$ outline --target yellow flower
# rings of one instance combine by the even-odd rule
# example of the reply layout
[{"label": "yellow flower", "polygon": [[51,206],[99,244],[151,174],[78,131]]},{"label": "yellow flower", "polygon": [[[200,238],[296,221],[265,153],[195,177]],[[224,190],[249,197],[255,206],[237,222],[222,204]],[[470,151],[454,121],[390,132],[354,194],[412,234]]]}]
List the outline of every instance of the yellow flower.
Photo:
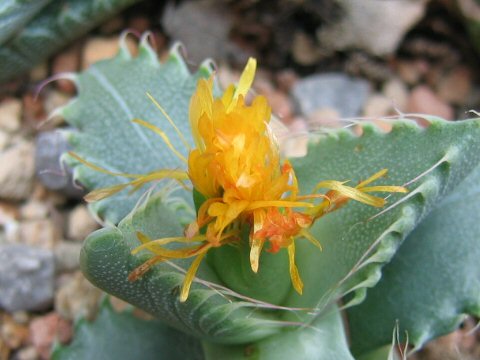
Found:
[{"label": "yellow flower", "polygon": [[[253,271],[258,272],[260,254],[267,242],[266,250],[275,253],[286,247],[289,255],[291,281],[296,291],[301,294],[303,285],[295,263],[295,239],[306,238],[321,249],[320,243],[308,232],[309,227],[320,217],[339,208],[351,199],[379,208],[385,204],[385,199],[368,194],[370,192],[406,192],[406,188],[395,186],[366,186],[387,173],[383,170],[352,188],[343,182],[329,180],[318,183],[314,194],[300,196],[295,173],[289,162],[281,160],[277,144],[269,126],[271,110],[264,96],[256,96],[248,106],[244,100],[254,79],[256,64],[255,59],[249,59],[238,85],[228,87],[220,99],[213,96],[213,78],[200,80],[190,103],[190,123],[195,146],[186,159],[178,152],[163,131],[141,120],[134,120],[159,134],[172,151],[187,164],[187,171],[175,170],[161,170],[146,175],[116,174],[133,178],[131,182],[92,192],[87,199],[97,200],[131,186],[136,190],[146,182],[163,178],[172,178],[182,183],[188,178],[196,191],[206,199],[198,209],[196,220],[186,229],[185,236],[152,240],[138,232],[138,237],[142,244],[134,250],[134,254],[145,248],[156,255],[129,275],[132,281],[141,276],[156,263],[170,259],[195,257],[186,275],[180,295],[180,300],[185,301],[197,269],[209,249],[241,241],[240,228],[249,227],[250,263]],[[172,242],[184,243],[185,247],[174,251],[164,246]],[[161,106],[152,99],[174,127],[175,126]],[[329,190],[324,195],[320,189]]]}]

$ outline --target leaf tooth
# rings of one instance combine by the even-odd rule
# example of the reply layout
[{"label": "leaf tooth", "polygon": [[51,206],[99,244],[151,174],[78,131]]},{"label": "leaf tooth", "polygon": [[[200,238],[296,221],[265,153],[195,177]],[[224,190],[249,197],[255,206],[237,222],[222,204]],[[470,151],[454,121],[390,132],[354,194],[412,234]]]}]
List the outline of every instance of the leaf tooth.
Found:
[{"label": "leaf tooth", "polygon": [[425,130],[424,129],[420,127],[416,121],[407,118],[403,118],[393,122],[391,132],[397,132],[395,131],[404,132],[417,133],[423,130]]},{"label": "leaf tooth", "polygon": [[200,65],[197,72],[196,76],[201,78],[205,77],[209,77],[217,68],[216,64],[213,59],[209,58],[206,58]]},{"label": "leaf tooth", "polygon": [[[64,138],[65,138],[69,145],[73,146],[74,147],[79,144],[80,140],[81,142],[82,135],[80,132],[73,130],[65,129],[67,130],[62,129],[58,129],[57,132]],[[67,152],[63,155],[68,158],[68,156]]]},{"label": "leaf tooth", "polygon": [[139,52],[139,58],[147,60],[150,64],[156,66],[154,67],[159,67],[160,65],[156,51],[153,48],[151,44],[154,40],[152,33],[149,31],[147,31],[142,34],[138,48]]},{"label": "leaf tooth", "polygon": [[50,122],[54,119],[57,118],[61,118],[65,119],[67,115],[68,117],[69,111],[69,106],[74,103],[77,99],[72,99],[66,104],[58,107],[51,111],[48,115],[46,119],[39,124],[39,128],[46,124]]},{"label": "leaf tooth", "polygon": [[185,59],[187,52],[185,47],[183,43],[177,41],[177,42],[174,43],[170,49],[169,53],[169,57],[167,61],[168,62],[172,62],[176,64],[180,68],[180,72],[184,75],[191,75],[191,74],[186,63]]},{"label": "leaf tooth", "polygon": [[119,50],[115,58],[120,60],[127,61],[132,59],[132,53],[131,53],[127,43],[127,39],[128,35],[132,34],[134,35],[133,31],[128,30],[124,30],[121,34],[119,40]]},{"label": "leaf tooth", "polygon": [[[77,128],[81,128],[84,122],[84,119],[76,115],[79,106],[80,106],[78,97],[74,97],[66,104],[58,108],[58,115],[63,117],[68,124]],[[77,86],[79,92],[81,87]]]},{"label": "leaf tooth", "polygon": [[378,126],[373,123],[369,122],[362,122],[361,124],[362,132],[362,136],[375,135],[379,135],[383,134],[383,133]]},{"label": "leaf tooth", "polygon": [[[348,280],[338,288],[338,293],[341,297],[353,292],[353,297],[343,306],[344,310],[360,303],[365,299],[368,289],[374,287],[380,279],[382,273],[378,263],[388,263],[403,241],[405,234],[413,230],[416,224],[416,220],[419,216],[419,211],[418,206],[410,205],[405,206],[401,209],[402,217],[390,225],[388,229],[378,236],[372,245],[373,252],[353,266],[358,269],[357,275],[364,279],[359,284]],[[415,190],[417,198],[423,199],[423,194],[419,190]],[[423,200],[419,201],[423,204]]]}]

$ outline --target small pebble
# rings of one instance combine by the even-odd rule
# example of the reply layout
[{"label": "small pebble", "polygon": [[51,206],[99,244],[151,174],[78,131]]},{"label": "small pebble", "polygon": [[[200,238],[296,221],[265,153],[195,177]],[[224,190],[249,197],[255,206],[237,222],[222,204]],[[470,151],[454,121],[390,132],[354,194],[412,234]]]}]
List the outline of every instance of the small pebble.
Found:
[{"label": "small pebble", "polygon": [[30,318],[28,312],[24,311],[16,311],[12,313],[12,317],[15,322],[19,324],[26,324],[29,322]]},{"label": "small pebble", "polygon": [[64,272],[68,272],[76,270],[79,268],[79,262],[80,252],[82,247],[82,243],[76,243],[64,241],[60,241],[54,248],[55,260],[55,267],[57,273]]},{"label": "small pebble", "polygon": [[22,205],[20,209],[20,213],[22,220],[36,220],[45,219],[48,215],[49,211],[48,206],[44,202],[36,200],[29,200],[26,204]]},{"label": "small pebble", "polygon": [[289,128],[289,136],[284,139],[281,143],[281,150],[283,154],[287,157],[292,158],[305,156],[307,152],[308,139],[307,126],[303,118],[297,117],[290,123]]},{"label": "small pebble", "polygon": [[319,109],[326,108],[332,108],[339,112],[342,117],[355,117],[359,115],[370,92],[370,86],[368,82],[364,80],[351,77],[341,73],[327,73],[323,74],[311,75],[296,82],[292,89],[291,94],[299,109],[303,115],[308,117],[311,113]]},{"label": "small pebble", "polygon": [[55,309],[63,318],[71,320],[75,320],[81,317],[86,317],[88,320],[93,318],[97,310],[99,301],[102,296],[103,292],[91,284],[83,275],[79,270],[74,275],[69,277],[58,289],[55,296]]},{"label": "small pebble", "polygon": [[15,360],[37,360],[39,359],[39,355],[35,347],[33,346],[28,346],[24,348],[23,348],[16,353],[16,357]]},{"label": "small pebble", "polygon": [[464,67],[458,67],[446,75],[443,76],[439,82],[437,90],[438,95],[443,101],[457,105],[460,105],[466,102],[471,91],[472,87],[472,79],[473,77],[471,72],[468,68]]},{"label": "small pebble", "polygon": [[0,129],[8,133],[13,133],[17,132],[20,128],[21,124],[22,108],[22,104],[20,100],[13,98],[9,98],[4,100],[0,103]]},{"label": "small pebble", "polygon": [[341,122],[341,118],[339,112],[335,109],[327,107],[324,107],[313,112],[308,116],[307,121],[309,128],[316,130],[323,127],[328,128],[339,128],[345,125]]},{"label": "small pebble", "polygon": [[11,244],[7,245],[0,245],[0,306],[10,312],[22,310],[42,310],[51,305],[54,294],[54,257],[51,251],[44,249],[36,248],[25,245]]},{"label": "small pebble", "polygon": [[98,224],[93,218],[86,206],[82,204],[80,204],[71,211],[68,220],[67,233],[67,237],[72,240],[83,241],[88,235],[100,227]]},{"label": "small pebble", "polygon": [[0,154],[0,198],[11,200],[22,200],[28,198],[32,189],[34,177],[34,157],[35,147],[31,142],[23,141],[22,142],[9,148]]},{"label": "small pebble", "polygon": [[381,93],[371,94],[366,103],[364,108],[363,115],[365,117],[371,118],[382,117],[392,114],[393,110],[393,101]]},{"label": "small pebble", "polygon": [[2,322],[0,326],[0,339],[4,341],[6,345],[11,349],[17,349],[21,346],[25,344],[27,340],[29,335],[29,331],[28,327],[23,324],[17,323],[12,317],[8,316],[4,316]]},{"label": "small pebble", "polygon": [[413,89],[410,95],[408,103],[408,112],[425,114],[434,115],[438,116],[447,120],[452,120],[454,117],[454,112],[452,107],[441,99],[428,87],[421,85]]},{"label": "small pebble", "polygon": [[407,106],[408,102],[409,93],[407,88],[405,84],[401,80],[394,78],[387,82],[383,87],[383,93],[392,103],[395,108],[403,112],[406,111]]},{"label": "small pebble", "polygon": [[233,44],[229,40],[229,35],[232,25],[232,17],[223,2],[212,2],[208,0],[201,0],[199,1],[192,1],[182,2],[176,5],[172,3],[168,3],[163,12],[161,21],[164,29],[173,41],[181,41],[188,52],[188,60],[194,63],[199,64],[207,58],[220,59],[224,58]]},{"label": "small pebble", "polygon": [[361,49],[372,55],[384,56],[389,54],[393,54],[408,31],[421,19],[425,12],[426,1],[388,1],[366,0],[359,1],[351,0],[341,0],[335,2],[343,10],[338,19],[327,21],[317,30],[317,35],[323,47],[339,50],[347,50],[352,48]]},{"label": "small pebble", "polygon": [[19,243],[46,249],[53,249],[56,244],[59,240],[60,234],[59,230],[51,219],[42,219],[38,220],[33,220],[23,221],[19,223]]},{"label": "small pebble", "polygon": [[71,324],[67,321],[63,319],[56,313],[53,312],[46,315],[35,318],[30,324],[30,336],[31,342],[40,356],[41,360],[45,360],[49,359],[53,342],[57,339],[62,343],[68,342],[71,338],[73,333]]},{"label": "small pebble", "polygon": [[10,136],[7,132],[0,130],[0,152],[2,152],[10,143]]},{"label": "small pebble", "polygon": [[64,136],[59,131],[46,131],[38,134],[36,141],[35,164],[35,170],[38,178],[47,189],[58,191],[64,195],[77,199],[83,197],[84,191],[73,183],[72,171],[67,167],[62,165],[60,161],[61,156],[71,148]]}]

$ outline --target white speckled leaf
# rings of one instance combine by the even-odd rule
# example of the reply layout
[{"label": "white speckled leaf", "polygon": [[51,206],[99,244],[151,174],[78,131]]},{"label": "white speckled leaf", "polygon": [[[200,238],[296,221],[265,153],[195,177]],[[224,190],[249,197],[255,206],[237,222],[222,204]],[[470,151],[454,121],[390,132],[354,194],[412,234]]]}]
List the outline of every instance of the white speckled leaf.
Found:
[{"label": "white speckled leaf", "polygon": [[388,335],[394,327],[397,320],[402,337],[407,330],[409,337],[409,343],[418,348],[431,339],[448,333],[456,329],[466,313],[480,317],[480,223],[477,218],[480,211],[480,166],[449,195],[445,198],[407,238],[391,262],[384,267],[382,279],[377,286],[367,292],[367,298],[362,304],[349,310],[352,347],[357,354],[362,354],[389,342]]},{"label": "white speckled leaf", "polygon": [[[178,236],[183,230],[178,221],[178,215],[172,208],[168,200],[158,195],[126,218],[116,227],[102,229],[91,234],[85,241],[81,256],[81,267],[85,275],[93,284],[107,292],[128,302],[148,312],[172,326],[195,336],[217,342],[238,344],[257,340],[279,332],[285,325],[278,321],[278,314],[262,310],[259,306],[247,301],[240,301],[230,296],[225,296],[216,288],[209,287],[202,283],[194,282],[187,301],[183,303],[179,301],[179,293],[185,274],[166,263],[158,264],[138,280],[133,282],[127,280],[128,274],[152,255],[135,256],[131,255],[131,250],[140,244],[135,233],[139,231],[153,238]],[[217,276],[204,260],[197,274],[197,278],[222,285]],[[183,269],[187,269],[192,260],[173,261]]]},{"label": "white speckled leaf", "polygon": [[381,277],[381,266],[389,261],[402,241],[442,198],[458,185],[480,161],[480,119],[458,122],[448,122],[440,119],[430,118],[430,126],[425,129],[419,127],[413,122],[405,120],[395,121],[391,133],[381,133],[372,125],[363,125],[363,136],[356,136],[346,131],[337,131],[310,145],[307,157],[292,160],[303,193],[312,189],[317,181],[325,179],[350,180],[354,183],[369,176],[383,168],[389,168],[388,178],[380,180],[379,184],[403,185],[417,178],[408,187],[410,191],[407,195],[396,195],[389,198],[389,204],[399,203],[391,209],[372,219],[380,210],[357,203],[350,203],[342,209],[319,220],[311,231],[324,246],[323,252],[318,252],[306,241],[298,241],[297,259],[300,273],[305,283],[304,293],[301,297],[293,291],[283,304],[296,307],[317,307],[320,312],[323,306],[348,293],[351,304],[357,303],[363,299],[367,288],[375,285]]},{"label": "white speckled leaf", "polygon": [[[183,155],[187,155],[188,150],[167,120],[146,95],[147,91],[161,104],[187,139],[191,140],[191,135],[188,114],[189,101],[199,77],[207,77],[211,71],[208,63],[192,76],[178,51],[178,46],[174,47],[166,63],[160,63],[155,52],[148,43],[148,37],[144,37],[139,46],[139,56],[132,57],[123,40],[121,50],[115,58],[99,62],[75,77],[79,95],[73,102],[60,110],[66,121],[79,130],[68,134],[68,138],[73,147],[74,152],[84,159],[111,171],[142,174],[159,169],[183,169],[186,165],[180,161],[155,133],[138,124],[131,122],[135,118],[139,118],[155,125],[165,131],[173,143]],[[117,223],[132,210],[146,188],[130,196],[128,190],[92,204],[90,209],[101,218],[112,223]],[[67,155],[67,163],[74,168],[74,177],[89,190],[97,189],[125,182],[129,179],[102,174],[89,168]],[[185,198],[191,198],[191,194]]]},{"label": "white speckled leaf", "polygon": [[228,346],[215,344],[204,342],[205,355],[207,360],[215,360],[219,359],[238,360],[248,359],[263,360],[288,360],[292,359],[311,360],[354,360],[349,350],[340,314],[336,306],[326,312],[323,316],[319,317],[309,326],[298,329],[283,332],[252,344],[240,346]]}]

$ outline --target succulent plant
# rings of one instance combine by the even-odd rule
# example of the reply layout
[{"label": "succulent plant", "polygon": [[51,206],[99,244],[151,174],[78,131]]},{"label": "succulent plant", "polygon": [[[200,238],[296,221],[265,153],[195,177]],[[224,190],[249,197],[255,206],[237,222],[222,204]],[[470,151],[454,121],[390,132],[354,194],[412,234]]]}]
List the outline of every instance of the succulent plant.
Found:
[{"label": "succulent plant", "polygon": [[0,35],[0,62],[2,66],[0,70],[0,82],[6,81],[27,71],[70,42],[84,34],[104,20],[139,0],[112,0],[104,1],[82,0],[4,0],[0,6],[0,27],[3,31]]},{"label": "succulent plant", "polygon": [[[221,90],[214,80],[212,64],[207,60],[192,74],[179,53],[179,45],[173,47],[166,62],[160,63],[145,34],[139,43],[138,56],[132,56],[122,38],[119,54],[71,77],[78,88],[78,97],[58,111],[76,130],[65,133],[74,150],[63,158],[73,169],[75,179],[92,191],[90,209],[106,226],[86,238],[81,255],[82,272],[94,285],[144,310],[173,329],[160,325],[129,325],[123,314],[101,312],[97,326],[107,321],[125,323],[100,332],[96,325],[82,326],[72,346],[55,350],[55,359],[81,358],[78,348],[97,348],[96,342],[107,341],[118,353],[118,359],[128,358],[126,349],[136,345],[143,358],[268,359],[378,359],[390,357],[394,332],[402,344],[408,340],[417,350],[431,339],[455,330],[465,314],[480,315],[479,223],[476,219],[480,154],[480,119],[452,122],[420,114],[429,126],[421,127],[407,116],[391,120],[392,131],[384,132],[371,123],[359,122],[360,135],[348,129],[327,130],[308,134],[308,151],[302,158],[276,159],[277,147],[265,148],[263,142],[274,140],[265,124],[269,119],[268,105],[257,98],[248,106],[242,102],[253,77],[250,62],[237,87]],[[230,170],[228,161],[217,171],[226,155],[210,166],[209,135],[236,130],[237,125],[221,128],[215,111],[252,122],[238,131],[255,136],[256,152],[246,148],[250,140],[241,137],[216,146],[239,147],[250,158],[266,153],[253,169],[263,174],[266,167],[278,168],[266,173],[276,181],[261,191],[271,194],[278,188],[283,189],[275,200],[230,205],[224,198],[231,189],[223,176]],[[233,188],[246,187],[259,179],[238,179]],[[201,91],[218,107],[212,114]],[[208,161],[204,168],[194,165],[204,154]],[[118,332],[131,332],[132,345],[129,340]],[[387,205],[379,192],[387,192]],[[236,214],[229,218],[224,206]]]}]

